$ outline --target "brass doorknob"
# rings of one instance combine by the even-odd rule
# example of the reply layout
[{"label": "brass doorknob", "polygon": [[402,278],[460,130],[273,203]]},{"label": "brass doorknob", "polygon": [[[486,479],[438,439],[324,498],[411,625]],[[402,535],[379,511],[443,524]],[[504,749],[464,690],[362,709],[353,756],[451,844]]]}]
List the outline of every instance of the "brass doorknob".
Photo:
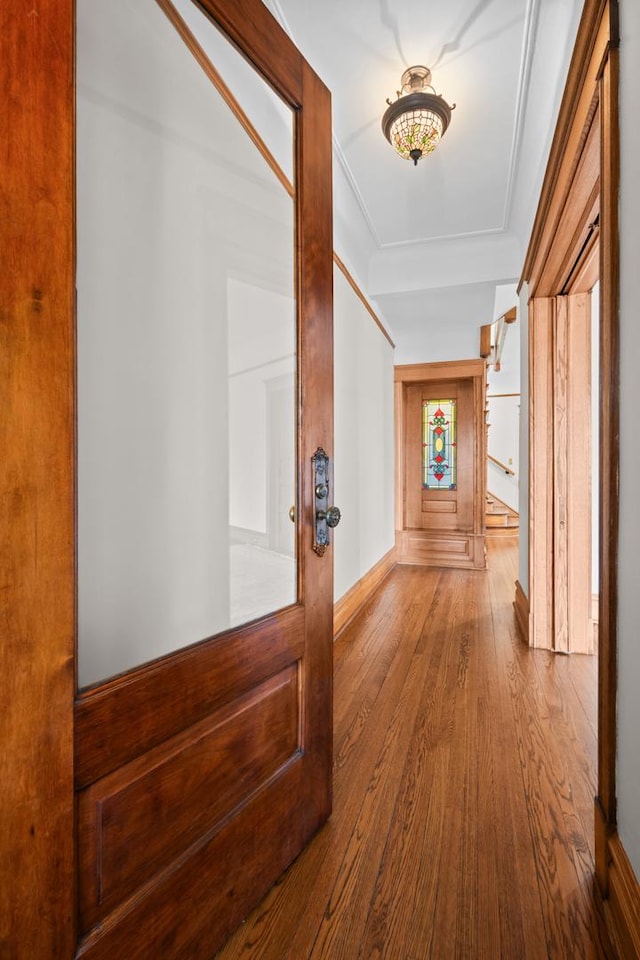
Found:
[{"label": "brass doorknob", "polygon": [[289,514],[289,518],[293,524],[296,520],[296,512],[295,505],[290,506]]}]

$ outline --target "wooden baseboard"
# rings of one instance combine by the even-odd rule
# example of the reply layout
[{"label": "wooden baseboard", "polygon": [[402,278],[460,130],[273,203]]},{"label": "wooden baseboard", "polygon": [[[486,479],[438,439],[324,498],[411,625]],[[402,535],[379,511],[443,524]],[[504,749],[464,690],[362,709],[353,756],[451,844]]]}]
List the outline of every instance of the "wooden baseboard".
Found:
[{"label": "wooden baseboard", "polygon": [[608,882],[609,898],[604,902],[611,936],[620,960],[640,960],[640,885],[618,834],[614,833],[610,836],[608,844],[609,855]]},{"label": "wooden baseboard", "polygon": [[334,639],[340,634],[357,615],[396,564],[396,550],[395,546],[385,555],[334,604]]},{"label": "wooden baseboard", "polygon": [[609,853],[608,847],[610,830],[600,798],[596,796],[594,802],[595,851],[595,872],[601,895],[605,900],[608,896],[608,875]]},{"label": "wooden baseboard", "polygon": [[514,605],[516,620],[520,630],[522,638],[525,643],[529,644],[529,601],[519,581],[516,581],[516,585]]}]

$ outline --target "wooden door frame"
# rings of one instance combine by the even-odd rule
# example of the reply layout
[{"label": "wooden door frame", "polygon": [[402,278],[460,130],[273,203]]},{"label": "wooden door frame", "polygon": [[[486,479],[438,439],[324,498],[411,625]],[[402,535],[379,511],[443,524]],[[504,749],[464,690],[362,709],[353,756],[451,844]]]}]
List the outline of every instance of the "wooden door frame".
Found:
[{"label": "wooden door frame", "polygon": [[[548,329],[555,298],[587,286],[593,279],[593,259],[585,256],[595,233],[599,229],[600,327],[600,545],[598,748],[598,792],[595,800],[596,874],[603,896],[612,894],[612,866],[616,836],[615,768],[616,760],[616,653],[619,427],[619,249],[618,226],[619,158],[618,96],[619,46],[617,0],[586,0],[580,25],[521,282],[528,282],[530,328],[540,324]],[[550,364],[543,336],[537,337],[530,332],[530,427],[530,505],[529,534],[534,566],[529,564],[529,601],[532,617],[544,615],[545,593],[554,583],[549,571],[542,576],[543,584],[536,583],[534,569],[544,569],[549,547],[544,542],[550,527],[553,505],[552,494],[542,474],[549,451],[543,432],[535,427],[549,401],[547,376],[536,388],[539,367]],[[589,130],[598,123],[599,144],[595,171],[589,155]],[[599,210],[599,224],[594,223],[594,213]]]},{"label": "wooden door frame", "polygon": [[[75,198],[74,115],[75,0],[39,0],[35,7],[18,0],[6,0],[0,37],[3,130],[10,131],[10,141],[0,157],[3,269],[0,273],[4,421],[0,484],[4,509],[2,682],[0,700],[3,722],[0,888],[0,942],[15,960],[50,957],[73,958],[76,948],[76,812],[74,800],[74,704],[76,699],[75,492]],[[329,93],[260,0],[197,0],[298,115],[297,162],[300,175],[297,251],[306,273],[296,292],[300,311],[323,336],[323,343],[303,363],[304,396],[298,388],[298,414],[306,423],[305,433],[332,453],[332,412],[317,407],[314,378],[304,375],[319,370],[332,385],[331,117]],[[327,723],[304,747],[331,765],[332,603],[327,604],[314,604],[314,616],[326,630],[328,641],[309,653],[314,663],[314,688],[325,692],[321,710]],[[299,451],[298,510],[309,529],[314,512],[311,449]],[[331,807],[330,784],[309,783],[310,802],[304,817],[324,819]],[[313,575],[324,584],[332,581],[331,557]],[[306,697],[305,710],[317,709],[318,697]],[[321,105],[305,115],[302,102]],[[278,70],[273,70],[273,51],[278,50]],[[298,342],[304,357],[306,340]]]},{"label": "wooden door frame", "polygon": [[[485,535],[486,485],[486,436],[485,419],[486,397],[486,361],[482,359],[398,365],[394,367],[395,393],[395,518],[397,562],[426,564],[432,566],[449,566],[483,570],[486,566]],[[412,548],[409,535],[404,524],[405,494],[405,416],[407,387],[413,383],[461,380],[471,380],[473,392],[474,419],[473,490],[472,528],[467,531],[439,533],[434,538],[433,550],[428,545],[417,550]],[[452,545],[450,550],[447,546],[447,541]]]}]

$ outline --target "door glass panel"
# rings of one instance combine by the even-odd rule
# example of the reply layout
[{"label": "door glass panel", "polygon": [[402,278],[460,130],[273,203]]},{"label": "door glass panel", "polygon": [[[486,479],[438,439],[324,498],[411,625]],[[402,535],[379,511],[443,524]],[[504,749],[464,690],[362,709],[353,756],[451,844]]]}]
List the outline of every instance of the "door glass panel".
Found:
[{"label": "door glass panel", "polygon": [[[182,0],[179,9],[215,69],[204,68],[155,0],[77,0],[78,641],[79,685],[94,683],[296,601],[295,529],[287,514],[295,501],[296,319],[294,283],[293,114],[189,0]],[[260,118],[260,130],[248,131],[234,103],[250,118]],[[217,82],[215,70],[221,71],[228,90]]]},{"label": "door glass panel", "polygon": [[456,489],[457,465],[457,442],[456,435],[457,403],[455,399],[441,399],[437,400],[422,400],[422,489]]}]

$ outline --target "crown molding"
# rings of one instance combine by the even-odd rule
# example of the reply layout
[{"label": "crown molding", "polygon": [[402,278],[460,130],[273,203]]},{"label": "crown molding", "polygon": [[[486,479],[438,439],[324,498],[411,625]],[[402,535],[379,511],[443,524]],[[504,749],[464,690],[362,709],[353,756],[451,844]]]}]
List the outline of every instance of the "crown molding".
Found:
[{"label": "crown molding", "polygon": [[[411,240],[383,242],[334,131],[333,136],[333,150],[377,250],[405,248],[415,248],[428,243],[449,240],[462,240],[499,235],[508,231],[517,166],[525,119],[525,109],[531,81],[531,70],[535,37],[541,0],[527,0],[523,28],[521,54],[508,169],[501,226],[459,233],[416,238]],[[272,11],[291,40],[296,43],[295,37],[278,0],[264,0]]]},{"label": "crown molding", "polygon": [[528,99],[531,80],[533,54],[539,14],[539,0],[527,0],[523,33],[523,38],[513,130],[503,220],[503,229],[507,229],[510,220],[512,200],[517,166],[522,139],[525,115],[525,107]]}]

